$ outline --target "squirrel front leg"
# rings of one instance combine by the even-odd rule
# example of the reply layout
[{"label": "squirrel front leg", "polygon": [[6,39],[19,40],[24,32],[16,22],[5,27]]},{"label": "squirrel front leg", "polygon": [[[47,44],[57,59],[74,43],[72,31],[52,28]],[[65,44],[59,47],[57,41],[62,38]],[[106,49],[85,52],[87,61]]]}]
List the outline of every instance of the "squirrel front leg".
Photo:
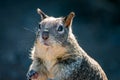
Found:
[{"label": "squirrel front leg", "polygon": [[30,80],[47,80],[47,75],[45,74],[45,70],[44,65],[43,65],[41,60],[40,59],[37,59],[33,60],[32,64],[30,66],[29,70],[27,74],[27,79]]}]

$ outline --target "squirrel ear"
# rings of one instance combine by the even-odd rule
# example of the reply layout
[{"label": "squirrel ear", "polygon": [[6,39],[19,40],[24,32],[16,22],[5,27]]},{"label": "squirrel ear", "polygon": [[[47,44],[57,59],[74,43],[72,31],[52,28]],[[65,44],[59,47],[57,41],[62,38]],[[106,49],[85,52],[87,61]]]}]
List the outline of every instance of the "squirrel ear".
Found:
[{"label": "squirrel ear", "polygon": [[64,18],[64,23],[66,27],[69,27],[70,26],[75,15],[75,13],[74,12],[70,12],[69,15]]},{"label": "squirrel ear", "polygon": [[37,8],[37,13],[41,16],[41,20],[42,20],[48,17],[41,9]]}]

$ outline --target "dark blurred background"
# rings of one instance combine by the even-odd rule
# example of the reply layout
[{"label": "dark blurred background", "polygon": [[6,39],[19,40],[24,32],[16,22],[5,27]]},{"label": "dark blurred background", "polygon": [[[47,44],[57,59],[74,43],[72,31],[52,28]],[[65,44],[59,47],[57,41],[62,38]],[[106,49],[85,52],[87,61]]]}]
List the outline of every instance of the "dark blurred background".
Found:
[{"label": "dark blurred background", "polygon": [[26,80],[26,74],[30,64],[31,64],[31,60],[29,58],[30,51],[33,45],[35,38],[35,33],[36,29],[38,26],[38,22],[40,21],[40,17],[37,13],[36,10],[38,7],[44,11],[48,15],[57,17],[61,16],[65,16],[69,14],[69,12],[73,11],[76,13],[76,17],[74,18],[73,27],[73,31],[77,38],[79,43],[84,50],[91,56],[100,63],[100,64],[106,73],[109,79],[110,80],[120,80],[120,0],[68,0],[63,0],[65,1],[59,0],[9,0],[0,0],[0,80]]}]

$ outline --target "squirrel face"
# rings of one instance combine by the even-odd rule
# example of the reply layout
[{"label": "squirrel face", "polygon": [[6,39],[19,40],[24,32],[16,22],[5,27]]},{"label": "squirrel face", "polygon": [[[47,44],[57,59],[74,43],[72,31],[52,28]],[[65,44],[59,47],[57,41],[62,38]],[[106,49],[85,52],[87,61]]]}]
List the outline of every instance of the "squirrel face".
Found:
[{"label": "squirrel face", "polygon": [[67,17],[63,17],[57,18],[47,16],[46,14],[39,9],[37,9],[38,14],[42,15],[41,16],[41,22],[39,24],[39,28],[37,36],[37,38],[40,42],[42,44],[46,46],[59,45],[57,44],[62,45],[63,45],[65,41],[66,42],[67,41],[69,34],[71,30],[71,26],[74,15],[74,14],[72,11]]},{"label": "squirrel face", "polygon": [[39,36],[38,37],[41,43],[48,46],[56,44],[59,44],[57,43],[61,44],[65,41],[66,41],[68,36],[69,28],[65,27],[65,24],[64,26],[62,18],[59,18],[49,17],[45,19],[40,22],[39,26],[39,30],[38,34]]}]

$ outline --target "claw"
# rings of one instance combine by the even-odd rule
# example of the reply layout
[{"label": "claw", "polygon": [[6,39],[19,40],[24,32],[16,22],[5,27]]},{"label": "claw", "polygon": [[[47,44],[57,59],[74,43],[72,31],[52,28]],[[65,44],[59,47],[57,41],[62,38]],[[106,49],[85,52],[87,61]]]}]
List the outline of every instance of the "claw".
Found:
[{"label": "claw", "polygon": [[32,70],[30,70],[29,72],[28,70],[27,76],[27,80],[36,79],[38,78],[38,73],[36,71]]}]

